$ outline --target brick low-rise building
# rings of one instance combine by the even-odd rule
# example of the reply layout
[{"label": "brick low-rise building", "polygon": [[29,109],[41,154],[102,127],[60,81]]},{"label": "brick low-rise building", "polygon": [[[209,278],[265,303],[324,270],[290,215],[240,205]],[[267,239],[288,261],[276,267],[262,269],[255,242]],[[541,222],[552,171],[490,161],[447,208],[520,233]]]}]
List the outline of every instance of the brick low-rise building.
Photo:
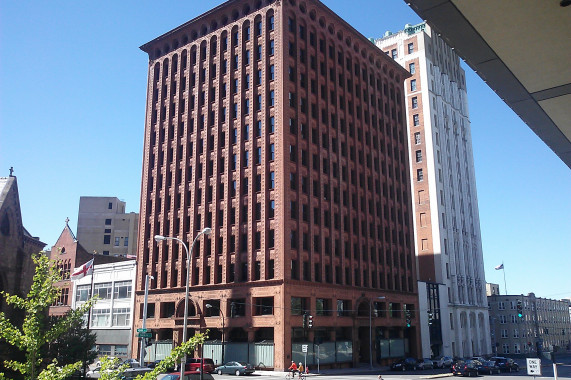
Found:
[{"label": "brick low-rise building", "polygon": [[[188,326],[191,333],[208,328],[211,336],[205,354],[220,362],[220,342],[225,341],[225,360],[243,360],[279,369],[303,358],[302,345],[308,343],[308,363],[313,366],[319,348],[321,365],[350,366],[371,360],[386,364],[398,357],[419,356],[418,304],[403,82],[410,74],[320,2],[251,0],[231,0],[141,46],[149,57],[149,65],[140,218],[135,326],[140,328],[145,275],[152,275],[149,294],[149,317],[146,323],[158,341],[182,341],[185,281],[191,284]],[[190,278],[186,278],[185,249],[174,241],[155,242],[154,235],[178,237],[190,247],[199,230],[211,226],[212,234],[199,238],[190,258]],[[313,328],[303,329],[304,313],[313,316]]]},{"label": "brick low-rise building", "polygon": [[543,351],[552,351],[560,349],[567,350],[571,349],[571,321],[569,313],[569,300],[556,300],[537,297],[532,292],[527,295],[503,295],[497,294],[488,296],[489,311],[493,352],[498,355],[517,354],[530,354]]}]

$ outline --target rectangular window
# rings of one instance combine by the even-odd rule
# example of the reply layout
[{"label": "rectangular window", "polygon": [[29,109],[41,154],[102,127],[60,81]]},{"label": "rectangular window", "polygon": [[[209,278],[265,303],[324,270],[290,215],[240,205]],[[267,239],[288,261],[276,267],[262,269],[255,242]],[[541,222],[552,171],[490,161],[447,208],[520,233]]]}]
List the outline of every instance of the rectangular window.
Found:
[{"label": "rectangular window", "polygon": [[101,299],[111,299],[112,285],[111,281],[107,283],[104,283],[94,284],[94,295],[99,297]]},{"label": "rectangular window", "polygon": [[416,79],[412,79],[410,82],[410,90],[413,91],[417,91],[417,86]]},{"label": "rectangular window", "polygon": [[422,162],[422,152],[421,150],[417,150],[415,153],[416,157],[416,162],[418,163]]},{"label": "rectangular window", "polygon": [[407,47],[408,49],[408,54],[410,54],[414,52],[414,43],[409,43]]},{"label": "rectangular window", "polygon": [[119,281],[121,282],[116,282],[114,285],[114,299],[125,298],[131,298],[132,292],[132,281]]},{"label": "rectangular window", "polygon": [[90,297],[91,291],[91,285],[78,285],[76,289],[76,296],[75,298],[76,302],[83,302],[87,301]]},{"label": "rectangular window", "polygon": [[415,63],[410,63],[409,66],[409,71],[411,74],[415,74],[416,70],[415,69]]},{"label": "rectangular window", "polygon": [[417,145],[421,144],[421,141],[420,132],[416,132],[414,135],[414,140],[416,145]]},{"label": "rectangular window", "polygon": [[110,309],[93,309],[92,311],[91,326],[94,327],[102,327],[109,326],[110,318]]},{"label": "rectangular window", "polygon": [[129,237],[125,237],[124,240],[124,245],[126,248],[129,244]]},{"label": "rectangular window", "polygon": [[346,317],[351,316],[352,312],[351,307],[351,301],[347,300],[342,300],[338,299],[337,302],[337,316],[340,317]]},{"label": "rectangular window", "polygon": [[397,51],[396,49],[392,49],[391,52],[391,57],[392,59],[396,59],[397,57]]},{"label": "rectangular window", "polygon": [[104,235],[104,242],[102,243],[106,244],[110,244],[110,240],[111,236],[109,235]]},{"label": "rectangular window", "polygon": [[114,247],[115,245],[116,247],[120,245],[120,237],[115,237]]},{"label": "rectangular window", "polygon": [[112,326],[130,326],[130,308],[113,308],[113,319]]},{"label": "rectangular window", "polygon": [[414,115],[413,116],[413,125],[415,126],[419,126],[419,116],[420,115],[416,114]]},{"label": "rectangular window", "polygon": [[417,169],[417,181],[419,182],[423,181],[423,170],[421,169]]},{"label": "rectangular window", "polygon": [[112,353],[111,348],[112,350],[112,346],[110,345],[97,345],[97,352],[99,356],[110,356]]},{"label": "rectangular window", "polygon": [[418,108],[418,101],[417,97],[413,97],[412,100],[412,108],[414,109]]}]

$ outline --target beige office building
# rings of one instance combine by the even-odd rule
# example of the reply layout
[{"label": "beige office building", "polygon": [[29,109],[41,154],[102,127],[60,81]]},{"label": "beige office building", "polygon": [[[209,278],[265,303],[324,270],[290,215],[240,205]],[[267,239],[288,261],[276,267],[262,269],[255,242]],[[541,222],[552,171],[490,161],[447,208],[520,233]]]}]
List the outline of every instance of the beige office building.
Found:
[{"label": "beige office building", "polygon": [[139,214],[134,212],[126,213],[126,203],[115,197],[96,197],[82,196],[80,200],[77,231],[77,239],[85,249],[89,252],[95,251],[100,254],[116,256],[125,256],[136,255],[137,244],[138,222]]}]

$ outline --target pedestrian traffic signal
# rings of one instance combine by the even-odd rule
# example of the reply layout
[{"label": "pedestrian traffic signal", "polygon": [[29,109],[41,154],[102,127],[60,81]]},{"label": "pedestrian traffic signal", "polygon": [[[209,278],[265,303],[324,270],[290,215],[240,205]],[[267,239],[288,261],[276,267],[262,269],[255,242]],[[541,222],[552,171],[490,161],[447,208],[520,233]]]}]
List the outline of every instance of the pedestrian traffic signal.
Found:
[{"label": "pedestrian traffic signal", "polygon": [[313,317],[312,315],[308,315],[307,322],[307,326],[310,330],[313,326]]},{"label": "pedestrian traffic signal", "polygon": [[305,313],[303,315],[303,324],[302,324],[304,329],[306,329],[308,325],[308,315],[309,314]]},{"label": "pedestrian traffic signal", "polygon": [[523,307],[522,302],[523,301],[519,300],[517,302],[517,314],[519,318],[523,318]]}]

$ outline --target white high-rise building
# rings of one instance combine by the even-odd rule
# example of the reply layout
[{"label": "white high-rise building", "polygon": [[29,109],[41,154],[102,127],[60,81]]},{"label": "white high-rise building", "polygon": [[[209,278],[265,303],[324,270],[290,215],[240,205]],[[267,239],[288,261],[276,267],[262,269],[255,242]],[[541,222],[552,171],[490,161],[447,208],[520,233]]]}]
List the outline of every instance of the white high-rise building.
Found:
[{"label": "white high-rise building", "polygon": [[374,41],[376,45],[409,71],[412,75],[405,82],[411,170],[415,232],[418,268],[422,349],[424,357],[443,355],[466,357],[491,353],[490,334],[478,207],[465,76],[458,57],[450,47],[432,31],[425,22],[414,26],[406,25],[403,31],[393,34],[387,32],[384,37]]}]

